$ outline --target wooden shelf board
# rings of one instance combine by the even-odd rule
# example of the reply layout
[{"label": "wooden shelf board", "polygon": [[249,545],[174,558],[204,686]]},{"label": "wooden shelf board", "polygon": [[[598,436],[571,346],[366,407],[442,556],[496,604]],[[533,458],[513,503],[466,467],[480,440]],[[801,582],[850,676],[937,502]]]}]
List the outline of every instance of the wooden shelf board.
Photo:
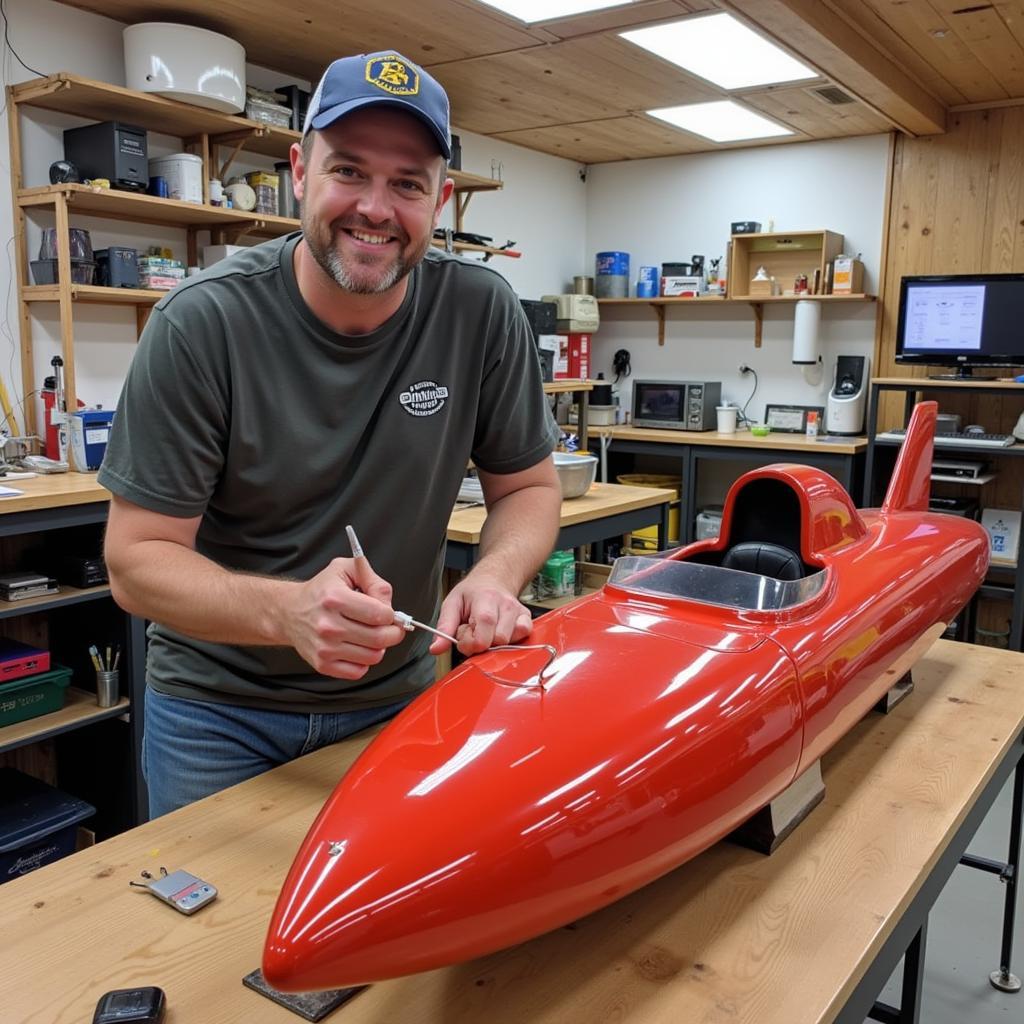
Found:
[{"label": "wooden shelf board", "polygon": [[121,698],[117,704],[109,708],[98,708],[95,693],[68,686],[64,705],[60,710],[0,728],[0,750],[7,750],[32,742],[37,738],[53,735],[70,730],[90,721],[116,717],[129,710],[129,699]]},{"label": "wooden shelf board", "polygon": [[561,379],[548,382],[543,382],[543,391],[548,394],[564,393],[582,391],[592,391],[595,382],[587,380],[573,379]]},{"label": "wooden shelf board", "polygon": [[10,618],[38,611],[90,601],[109,596],[111,592],[109,584],[103,584],[88,588],[77,588],[63,583],[59,592],[10,602],[0,600],[0,619]]},{"label": "wooden shelf board", "polygon": [[459,170],[449,169],[447,174],[455,183],[456,191],[460,193],[470,193],[502,190],[504,182]]},{"label": "wooden shelf board", "polygon": [[822,295],[758,296],[742,295],[730,296],[727,301],[753,303],[793,303],[804,300],[830,303],[859,302],[872,302],[877,300],[877,296],[864,293],[858,293],[849,295],[838,295],[832,294]]},{"label": "wooden shelf board", "polygon": [[723,303],[727,304],[738,303],[794,303],[803,299],[832,303],[876,301],[877,296],[860,293],[852,295],[767,296],[734,296],[706,295],[691,297],[611,298],[601,298],[597,300],[600,306],[635,306],[642,305],[663,306],[682,305],[698,303]]},{"label": "wooden shelf board", "polygon": [[[90,285],[73,285],[71,291],[72,301],[99,304],[154,305],[168,292],[161,290],[118,288]],[[60,300],[60,290],[58,285],[27,286],[21,290],[22,300],[29,302],[55,302]]]},{"label": "wooden shelf board", "polygon": [[80,184],[63,184],[18,190],[18,205],[22,208],[54,206],[60,192],[66,195],[72,212],[145,223],[174,225],[182,227],[237,229],[252,225],[244,234],[253,236],[275,237],[297,229],[300,223],[293,219],[191,203],[110,189],[100,189]]}]

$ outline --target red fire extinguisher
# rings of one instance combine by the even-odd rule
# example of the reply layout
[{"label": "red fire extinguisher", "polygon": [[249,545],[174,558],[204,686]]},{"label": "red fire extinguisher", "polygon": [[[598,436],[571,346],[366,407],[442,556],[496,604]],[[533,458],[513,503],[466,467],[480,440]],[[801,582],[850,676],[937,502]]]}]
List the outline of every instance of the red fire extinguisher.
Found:
[{"label": "red fire extinguisher", "polygon": [[[45,437],[45,456],[57,461],[68,462],[68,426],[66,420],[67,415],[62,373],[63,361],[60,356],[54,356],[50,363],[54,370],[54,375],[46,377],[41,391],[44,407]],[[79,399],[77,403],[78,408],[84,408],[86,404]]]}]

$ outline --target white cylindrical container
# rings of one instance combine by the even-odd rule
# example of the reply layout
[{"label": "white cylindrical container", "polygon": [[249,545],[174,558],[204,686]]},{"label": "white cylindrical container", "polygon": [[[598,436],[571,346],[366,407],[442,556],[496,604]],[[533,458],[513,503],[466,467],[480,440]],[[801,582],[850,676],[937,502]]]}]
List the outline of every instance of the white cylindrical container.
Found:
[{"label": "white cylindrical container", "polygon": [[239,43],[225,35],[192,26],[158,22],[148,22],[125,27],[123,33],[127,88],[157,94],[227,113],[237,113],[244,110],[246,97],[245,51]]},{"label": "white cylindrical container", "polygon": [[202,183],[203,179],[203,162],[199,156],[185,153],[179,153],[164,157],[149,159],[149,177],[164,177],[168,186],[169,198],[202,205],[203,199]]},{"label": "white cylindrical container", "polygon": [[795,314],[792,362],[798,365],[816,365],[819,357],[820,302],[809,300],[801,300],[796,303]]},{"label": "white cylindrical container", "polygon": [[734,406],[716,406],[717,422],[717,429],[719,433],[736,433],[737,417],[738,409]]}]

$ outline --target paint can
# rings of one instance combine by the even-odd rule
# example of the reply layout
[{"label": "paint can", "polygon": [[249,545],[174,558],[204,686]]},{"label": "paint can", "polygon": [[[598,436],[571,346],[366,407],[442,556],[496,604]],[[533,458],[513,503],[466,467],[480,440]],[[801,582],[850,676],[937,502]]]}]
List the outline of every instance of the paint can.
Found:
[{"label": "paint can", "polygon": [[629,253],[617,251],[596,253],[595,293],[598,298],[626,298],[629,294]]}]

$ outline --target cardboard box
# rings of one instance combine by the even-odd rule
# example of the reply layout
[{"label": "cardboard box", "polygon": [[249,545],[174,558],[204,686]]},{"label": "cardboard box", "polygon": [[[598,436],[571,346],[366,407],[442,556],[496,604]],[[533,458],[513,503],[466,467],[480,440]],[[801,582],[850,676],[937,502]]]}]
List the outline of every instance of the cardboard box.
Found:
[{"label": "cardboard box", "polygon": [[207,245],[202,247],[202,264],[204,268],[208,268],[217,262],[235,253],[244,251],[247,247],[236,245]]},{"label": "cardboard box", "polygon": [[863,290],[863,263],[856,258],[844,256],[837,256],[834,261],[832,290],[832,294],[840,295],[845,294],[861,294]]},{"label": "cardboard box", "polygon": [[568,344],[565,336],[551,334],[538,336],[537,345],[540,350],[551,352],[552,370],[552,379],[564,379],[569,377],[568,368]]},{"label": "cardboard box", "polygon": [[704,292],[706,282],[703,275],[690,275],[688,276],[670,276],[662,277],[662,295],[668,297],[697,296]]},{"label": "cardboard box", "polygon": [[555,338],[558,347],[555,353],[553,375],[555,380],[574,379],[588,379],[590,371],[590,358],[592,335],[588,333],[570,333],[553,336],[543,336],[537,340],[540,348],[550,347],[550,338]]}]

